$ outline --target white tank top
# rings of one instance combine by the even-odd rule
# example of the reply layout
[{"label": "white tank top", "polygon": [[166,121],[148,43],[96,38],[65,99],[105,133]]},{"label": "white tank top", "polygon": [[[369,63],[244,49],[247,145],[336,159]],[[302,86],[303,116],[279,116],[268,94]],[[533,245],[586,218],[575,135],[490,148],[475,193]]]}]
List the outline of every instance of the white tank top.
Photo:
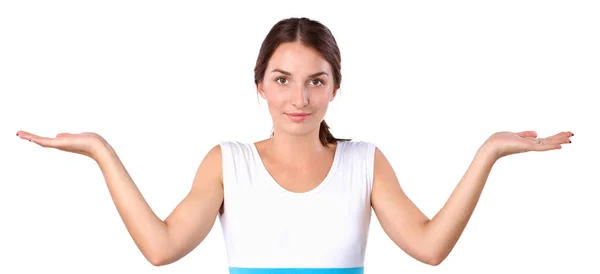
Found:
[{"label": "white tank top", "polygon": [[360,141],[350,141],[338,142],[332,166],[325,179],[315,188],[308,192],[300,193],[288,191],[276,182],[266,169],[254,144],[231,141],[220,143],[223,161],[224,211],[219,217],[225,241],[230,274],[274,274],[285,273],[308,274],[355,274],[364,273],[364,260],[371,215],[371,195],[375,145]]}]

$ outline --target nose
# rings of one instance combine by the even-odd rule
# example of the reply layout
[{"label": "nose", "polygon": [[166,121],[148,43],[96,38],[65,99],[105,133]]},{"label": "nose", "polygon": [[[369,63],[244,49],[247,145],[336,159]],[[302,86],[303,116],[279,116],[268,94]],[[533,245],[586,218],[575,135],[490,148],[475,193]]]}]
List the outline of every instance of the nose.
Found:
[{"label": "nose", "polygon": [[297,108],[301,108],[307,105],[309,101],[309,96],[308,89],[306,86],[300,85],[292,91],[291,98],[291,103]]}]

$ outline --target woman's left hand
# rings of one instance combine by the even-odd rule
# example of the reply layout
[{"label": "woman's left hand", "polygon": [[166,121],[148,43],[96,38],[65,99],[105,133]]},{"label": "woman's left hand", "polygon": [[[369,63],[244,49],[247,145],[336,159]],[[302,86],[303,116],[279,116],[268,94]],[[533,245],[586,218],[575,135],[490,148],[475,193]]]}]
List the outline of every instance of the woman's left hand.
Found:
[{"label": "woman's left hand", "polygon": [[570,137],[575,135],[569,131],[559,133],[545,138],[537,138],[537,133],[534,131],[512,132],[503,131],[505,132],[498,132],[489,137],[485,144],[486,147],[491,147],[493,152],[496,154],[497,158],[501,158],[509,155],[532,151],[545,151],[561,149],[563,144],[567,144],[571,143]]}]

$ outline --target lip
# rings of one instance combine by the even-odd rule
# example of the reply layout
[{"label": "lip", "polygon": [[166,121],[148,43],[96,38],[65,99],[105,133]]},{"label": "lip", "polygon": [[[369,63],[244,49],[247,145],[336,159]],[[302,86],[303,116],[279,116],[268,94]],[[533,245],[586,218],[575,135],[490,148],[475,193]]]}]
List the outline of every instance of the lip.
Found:
[{"label": "lip", "polygon": [[298,112],[294,112],[296,113],[286,113],[286,114],[292,121],[297,122],[301,122],[308,118],[309,115],[310,117],[310,113]]}]

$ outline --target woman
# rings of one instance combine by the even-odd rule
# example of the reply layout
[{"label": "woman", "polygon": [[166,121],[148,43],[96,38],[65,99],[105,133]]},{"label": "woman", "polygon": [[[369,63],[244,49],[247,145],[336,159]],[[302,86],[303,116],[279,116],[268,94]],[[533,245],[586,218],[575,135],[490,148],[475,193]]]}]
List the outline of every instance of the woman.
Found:
[{"label": "woman", "polygon": [[385,232],[398,247],[417,260],[430,265],[438,265],[448,256],[464,229],[474,209],[494,163],[502,157],[517,153],[560,149],[562,144],[570,143],[571,132],[563,132],[540,140],[534,131],[494,133],[482,144],[462,179],[440,212],[429,220],[403,192],[390,164],[381,151],[372,143],[334,138],[323,119],[330,103],[336,96],[341,82],[340,52],[330,31],[319,22],[303,18],[289,18],[274,25],[262,44],[254,72],[257,91],[267,102],[273,123],[273,133],[270,138],[250,144],[232,141],[219,143],[209,151],[198,168],[190,192],[164,221],[157,217],[142,196],[115,152],[104,138],[94,133],[62,133],[51,139],[20,131],[16,135],[43,146],[84,155],[95,160],[99,165],[119,214],[139,249],[153,265],[163,265],[175,262],[190,252],[203,241],[219,216],[224,234],[231,273],[292,273],[342,273],[362,273],[370,218],[372,208]]}]

